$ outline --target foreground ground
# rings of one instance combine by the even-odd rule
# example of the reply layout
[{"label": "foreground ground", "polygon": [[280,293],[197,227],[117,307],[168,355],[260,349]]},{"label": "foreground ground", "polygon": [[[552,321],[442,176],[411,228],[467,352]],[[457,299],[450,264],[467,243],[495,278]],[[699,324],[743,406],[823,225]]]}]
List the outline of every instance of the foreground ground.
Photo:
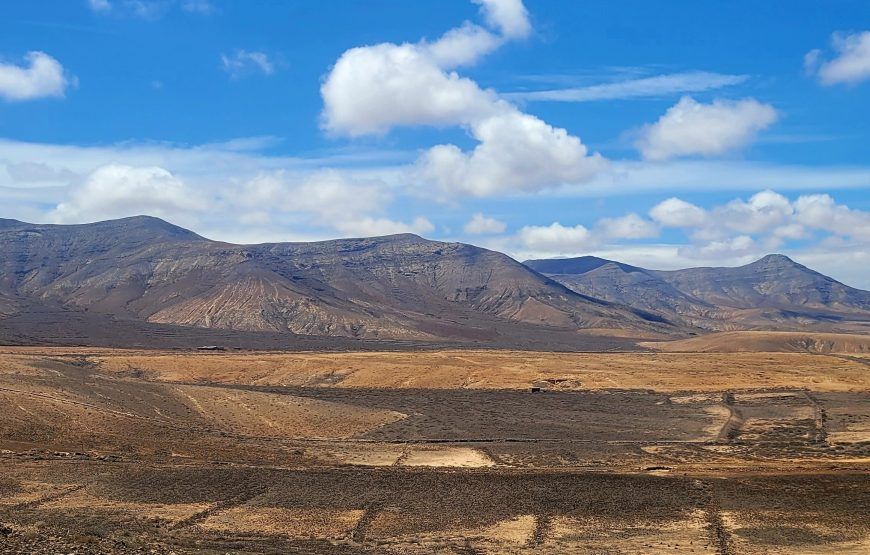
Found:
[{"label": "foreground ground", "polygon": [[497,351],[445,351],[376,353],[211,353],[32,348],[7,348],[0,353],[0,552],[89,553],[121,552],[424,553],[867,553],[870,547],[870,360],[859,354],[737,353],[628,353],[564,354]]}]

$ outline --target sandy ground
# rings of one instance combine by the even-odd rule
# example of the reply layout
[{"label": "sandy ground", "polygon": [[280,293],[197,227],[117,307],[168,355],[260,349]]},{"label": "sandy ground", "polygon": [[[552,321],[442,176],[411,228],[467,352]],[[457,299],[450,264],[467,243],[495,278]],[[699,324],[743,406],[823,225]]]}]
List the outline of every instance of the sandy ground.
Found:
[{"label": "sandy ground", "polygon": [[429,351],[409,353],[212,353],[4,348],[0,364],[0,553],[287,553],[547,553],[718,553],[865,553],[870,545],[870,374],[866,363],[851,356],[790,353],[632,353],[569,354],[504,351]]},{"label": "sandy ground", "polygon": [[[562,390],[645,389],[664,392],[684,391],[711,392],[732,389],[785,388],[799,386],[818,391],[866,391],[870,385],[866,365],[855,357],[790,353],[544,353],[521,351],[441,351],[362,353],[216,353],[116,351],[81,350],[77,353],[60,355],[68,358],[75,356],[94,364],[105,374],[169,382],[355,388],[524,389],[535,385]],[[27,365],[28,355],[33,361],[59,355],[58,350],[5,348],[6,356],[0,350],[0,359],[9,358],[10,362],[0,365],[0,373],[38,372]]]},{"label": "sandy ground", "polygon": [[746,352],[786,352],[828,354],[834,353],[845,354],[870,354],[870,335],[835,333],[805,332],[738,331],[706,334],[695,338],[672,341],[652,341],[639,343],[642,346],[665,352],[719,352],[723,353]]}]

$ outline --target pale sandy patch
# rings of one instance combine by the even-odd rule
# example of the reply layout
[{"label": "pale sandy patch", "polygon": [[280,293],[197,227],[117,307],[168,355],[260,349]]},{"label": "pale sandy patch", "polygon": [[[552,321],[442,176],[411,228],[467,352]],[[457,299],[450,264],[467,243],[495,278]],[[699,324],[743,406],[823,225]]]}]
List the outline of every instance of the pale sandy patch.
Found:
[{"label": "pale sandy patch", "polygon": [[458,467],[473,468],[494,466],[493,461],[487,456],[476,449],[463,447],[409,447],[407,451],[407,455],[401,460],[400,465],[407,466],[450,467]]},{"label": "pale sandy patch", "polygon": [[249,534],[278,535],[296,538],[339,539],[349,536],[364,512],[363,510],[303,509],[272,507],[262,507],[240,506],[210,516],[198,526],[207,530],[232,533]]},{"label": "pale sandy patch", "polygon": [[18,491],[12,495],[0,497],[0,505],[6,506],[37,502],[41,499],[49,498],[70,491],[76,487],[76,484],[57,484],[35,481],[22,481],[18,486]]},{"label": "pale sandy patch", "polygon": [[366,443],[349,443],[341,445],[331,445],[327,447],[312,446],[306,447],[306,454],[326,462],[331,463],[381,467],[394,465],[404,453],[404,446],[396,444]]},{"label": "pale sandy patch", "polygon": [[827,435],[828,442],[833,443],[858,443],[870,441],[870,429],[864,427],[854,426],[848,426],[847,430],[843,431],[828,432]]},{"label": "pale sandy patch", "polygon": [[9,355],[0,355],[0,375],[43,375],[49,372],[34,365],[39,361],[36,357]]},{"label": "pale sandy patch", "polygon": [[39,510],[58,510],[62,511],[83,510],[129,514],[134,516],[171,522],[177,522],[188,518],[213,506],[207,503],[177,503],[173,504],[149,503],[112,500],[94,495],[82,490],[39,505]]},{"label": "pale sandy patch", "polygon": [[667,522],[635,522],[606,518],[594,518],[584,519],[569,517],[558,517],[553,519],[547,539],[543,548],[555,553],[569,552],[574,553],[626,553],[651,555],[655,554],[674,553],[715,554],[716,550],[709,540],[704,512],[699,510],[688,514],[685,519]]},{"label": "pale sandy patch", "polygon": [[709,424],[706,425],[703,429],[704,434],[710,438],[708,439],[716,439],[724,426],[727,423],[731,416],[731,411],[726,407],[722,405],[712,405],[704,407],[704,411],[710,418]]},{"label": "pale sandy patch", "polygon": [[[423,543],[430,543],[436,545],[443,545],[451,542],[464,544],[468,541],[476,550],[494,554],[511,553],[518,549],[528,552],[524,549],[532,538],[536,525],[535,515],[521,515],[514,518],[500,521],[490,526],[479,528],[455,529],[417,535]],[[400,542],[409,538],[399,538]]]},{"label": "pale sandy patch", "polygon": [[256,436],[293,438],[307,437],[348,438],[405,418],[404,414],[394,411],[364,408],[342,403],[337,403],[287,395],[213,387],[181,385],[175,387],[181,399],[198,413],[223,428],[241,434]]},{"label": "pale sandy patch", "polygon": [[776,554],[827,555],[831,554],[864,555],[870,552],[870,535],[863,533],[859,539],[843,541],[822,541],[818,543],[803,543],[798,545],[780,546],[757,542],[738,534],[741,529],[754,527],[762,523],[772,527],[779,526],[802,529],[808,532],[817,534],[823,538],[827,536],[835,536],[844,531],[821,523],[812,513],[807,513],[801,518],[793,514],[786,515],[793,518],[783,518],[783,515],[774,511],[762,511],[761,514],[754,513],[750,519],[736,512],[721,512],[722,522],[731,533],[732,541],[736,552],[755,555],[768,554]]}]

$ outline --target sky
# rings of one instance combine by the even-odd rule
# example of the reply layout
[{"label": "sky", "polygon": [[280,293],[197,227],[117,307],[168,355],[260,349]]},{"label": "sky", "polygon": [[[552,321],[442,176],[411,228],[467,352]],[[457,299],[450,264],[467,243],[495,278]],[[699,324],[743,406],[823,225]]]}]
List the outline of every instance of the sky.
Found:
[{"label": "sky", "polygon": [[435,240],[466,242],[504,252],[518,259],[595,255],[656,269],[743,264],[775,251],[853,286],[870,290],[870,4],[865,0],[670,1],[624,0],[357,0],[258,2],[239,0],[36,0],[0,3],[0,217],[39,223],[83,223],[142,214],[160,217],[214,239],[240,243],[318,240],[411,232]]}]

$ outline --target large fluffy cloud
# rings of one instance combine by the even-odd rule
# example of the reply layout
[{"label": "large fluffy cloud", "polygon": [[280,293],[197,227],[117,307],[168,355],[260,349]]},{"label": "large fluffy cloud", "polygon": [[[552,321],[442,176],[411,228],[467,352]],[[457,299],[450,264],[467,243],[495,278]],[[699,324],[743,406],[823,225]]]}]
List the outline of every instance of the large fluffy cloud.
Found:
[{"label": "large fluffy cloud", "polygon": [[[656,225],[634,213],[615,218],[604,218],[587,227],[581,224],[567,225],[558,222],[548,225],[526,226],[515,235],[490,238],[486,243],[493,248],[504,250],[519,259],[567,256],[593,255],[656,269],[674,269],[692,266],[723,266],[745,264],[773,252],[784,252],[799,261],[854,286],[870,288],[870,277],[864,269],[870,262],[870,212],[852,208],[837,202],[828,194],[801,195],[792,199],[773,191],[765,190],[751,196],[703,208],[676,198],[668,199],[654,206],[649,212]],[[658,233],[657,227],[681,229],[667,234],[674,243],[649,242]]]},{"label": "large fluffy cloud", "polygon": [[480,142],[471,152],[465,152],[455,145],[438,145],[426,152],[419,162],[421,175],[446,190],[479,196],[487,196],[506,191],[534,191],[564,183],[584,181],[607,166],[604,159],[597,155],[589,155],[587,149],[578,138],[568,134],[566,130],[552,127],[536,117],[512,110],[471,124],[471,135]]},{"label": "large fluffy cloud", "polygon": [[767,128],[777,120],[777,112],[772,106],[750,99],[735,101],[716,100],[709,104],[702,104],[689,97],[684,97],[672,107],[655,123],[643,128],[636,145],[646,160],[664,160],[677,157],[694,155],[709,156],[719,155],[743,147],[751,142],[759,132]]},{"label": "large fluffy cloud", "polygon": [[25,57],[25,65],[21,66],[11,63],[0,63],[0,97],[10,101],[18,101],[29,100],[46,97],[63,97],[66,90],[75,80],[67,76],[62,65],[54,58],[45,53],[37,51],[31,51]]},{"label": "large fluffy cloud", "polygon": [[236,199],[237,205],[247,211],[239,215],[253,223],[268,224],[276,217],[286,218],[291,215],[301,218],[301,222],[317,226],[335,229],[345,235],[363,236],[384,235],[400,233],[427,233],[434,230],[434,225],[426,218],[417,216],[410,223],[377,216],[392,201],[392,196],[386,189],[383,183],[373,180],[360,180],[352,181],[340,172],[333,170],[324,170],[303,176],[280,170],[272,172],[264,172],[245,183],[240,191],[226,191],[224,196]]},{"label": "large fluffy cloud", "polygon": [[707,215],[705,210],[695,205],[678,198],[673,197],[659,203],[650,210],[650,216],[658,223],[664,226],[671,227],[695,227],[703,225],[707,220]]},{"label": "large fluffy cloud", "polygon": [[492,91],[483,89],[474,81],[455,72],[453,68],[473,63],[508,39],[524,37],[530,30],[527,11],[519,0],[478,0],[487,22],[498,34],[469,22],[449,31],[436,41],[400,45],[387,43],[350,49],[339,58],[320,88],[324,102],[323,125],[331,133],[353,136],[385,133],[395,126],[463,126],[478,143],[471,151],[464,151],[454,144],[438,145],[425,152],[416,166],[418,176],[447,192],[485,196],[503,192],[534,191],[568,182],[584,181],[603,168],[603,159],[590,155],[580,139],[531,115],[523,113]]},{"label": "large fluffy cloud", "polygon": [[572,253],[581,252],[596,245],[597,241],[591,231],[582,225],[564,226],[557,222],[547,226],[526,226],[520,229],[517,235],[519,240],[523,247],[532,251],[550,253]]},{"label": "large fluffy cloud", "polygon": [[807,71],[817,75],[819,80],[822,84],[829,85],[844,83],[856,83],[870,78],[870,30],[858,33],[850,34],[835,34],[831,42],[836,55],[833,59],[827,60],[823,59],[823,53],[819,50],[810,51],[805,57],[805,64]]},{"label": "large fluffy cloud", "polygon": [[658,235],[660,229],[654,223],[633,212],[620,217],[600,218],[591,229],[581,224],[569,226],[556,222],[549,225],[527,226],[520,229],[515,236],[507,239],[504,248],[520,253],[520,256],[548,257],[555,256],[574,256],[588,253],[616,240],[634,240],[650,238]]},{"label": "large fluffy cloud", "polygon": [[412,45],[379,44],[374,46],[356,48],[346,51],[336,63],[320,90],[324,101],[323,123],[329,132],[354,136],[384,133],[396,126],[428,125],[435,126],[455,126],[501,110],[495,92],[481,90],[474,81],[441,69],[427,47]]},{"label": "large fluffy cloud", "polygon": [[181,180],[165,169],[158,167],[135,167],[117,164],[110,164],[97,169],[89,175],[82,185],[74,188],[68,200],[57,205],[50,217],[60,223],[75,223],[145,214],[178,220],[190,221],[190,214],[205,210],[211,205],[211,198],[201,198]]},{"label": "large fluffy cloud", "polygon": [[827,194],[801,195],[794,203],[795,218],[797,223],[809,227],[823,230],[840,235],[852,237],[870,243],[870,212],[851,209],[844,205],[837,204],[831,196]]},{"label": "large fluffy cloud", "polygon": [[706,210],[676,198],[669,199],[654,207],[649,213],[661,226],[687,228],[695,244],[689,252],[708,256],[715,252],[745,252],[762,249],[774,249],[788,240],[808,238],[815,232],[827,233],[860,244],[870,244],[870,213],[836,203],[832,197],[826,194],[801,195],[793,201],[781,194],[766,189],[746,199],[737,199]]}]

